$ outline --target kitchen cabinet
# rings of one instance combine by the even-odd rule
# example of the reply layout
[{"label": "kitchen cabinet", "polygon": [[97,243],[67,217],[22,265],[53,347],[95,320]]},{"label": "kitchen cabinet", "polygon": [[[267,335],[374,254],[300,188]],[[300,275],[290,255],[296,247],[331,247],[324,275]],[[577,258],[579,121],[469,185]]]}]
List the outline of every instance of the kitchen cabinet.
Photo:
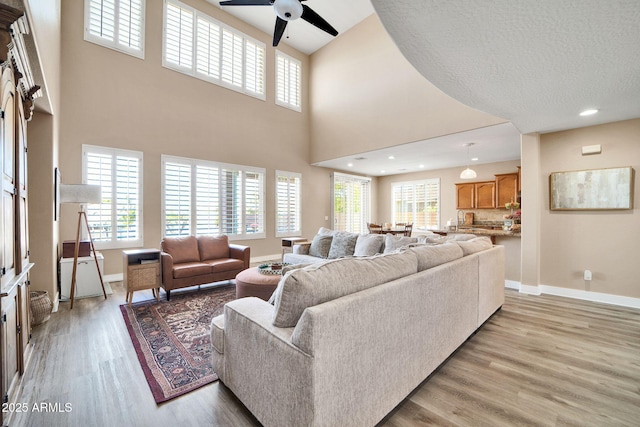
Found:
[{"label": "kitchen cabinet", "polygon": [[456,193],[457,209],[471,209],[475,208],[475,183],[465,183],[463,184],[455,184],[456,188]]},{"label": "kitchen cabinet", "polygon": [[518,172],[514,173],[495,175],[496,179],[495,181],[496,189],[496,207],[499,208],[504,209],[506,203],[513,201],[517,201],[518,193]]},{"label": "kitchen cabinet", "polygon": [[496,189],[495,181],[487,181],[485,182],[480,182],[474,183],[475,197],[475,207],[478,209],[490,209],[495,208],[496,197],[495,196],[495,187]]}]

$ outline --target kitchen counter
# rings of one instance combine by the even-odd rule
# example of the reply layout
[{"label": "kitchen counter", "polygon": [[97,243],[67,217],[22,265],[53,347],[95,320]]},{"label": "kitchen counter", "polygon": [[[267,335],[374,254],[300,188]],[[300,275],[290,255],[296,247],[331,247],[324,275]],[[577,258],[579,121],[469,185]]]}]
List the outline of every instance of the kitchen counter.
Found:
[{"label": "kitchen counter", "polygon": [[497,236],[512,237],[521,237],[521,231],[506,231],[499,227],[492,227],[462,226],[455,230],[444,229],[440,230],[432,230],[439,234],[474,234],[480,236],[488,236],[493,237]]}]

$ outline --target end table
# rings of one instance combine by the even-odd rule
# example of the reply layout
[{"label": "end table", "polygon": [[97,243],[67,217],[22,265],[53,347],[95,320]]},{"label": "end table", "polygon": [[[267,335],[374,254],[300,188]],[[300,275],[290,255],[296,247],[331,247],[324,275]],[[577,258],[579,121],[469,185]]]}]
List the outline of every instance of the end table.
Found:
[{"label": "end table", "polygon": [[127,292],[126,297],[127,302],[131,305],[134,291],[152,289],[155,297],[159,302],[159,289],[161,286],[161,251],[157,249],[139,249],[137,250],[127,250],[123,251],[123,262],[124,284]]}]

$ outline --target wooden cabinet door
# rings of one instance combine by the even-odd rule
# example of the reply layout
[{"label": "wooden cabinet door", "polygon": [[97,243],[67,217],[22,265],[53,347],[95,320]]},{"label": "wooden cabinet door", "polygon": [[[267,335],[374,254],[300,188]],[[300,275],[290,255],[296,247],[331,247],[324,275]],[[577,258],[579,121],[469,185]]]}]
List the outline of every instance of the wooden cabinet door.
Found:
[{"label": "wooden cabinet door", "polygon": [[13,80],[13,73],[10,67],[3,70],[0,82],[0,108],[4,114],[0,118],[0,146],[2,151],[1,176],[1,193],[0,234],[0,255],[1,283],[6,286],[15,276],[15,251],[16,247],[15,230],[15,196],[16,190],[15,167],[16,163],[15,150],[15,86]]},{"label": "wooden cabinet door", "polygon": [[20,364],[18,356],[19,343],[18,342],[18,314],[17,287],[6,297],[2,298],[2,329],[3,333],[2,352],[2,397],[5,398],[10,394],[12,386],[16,380],[19,373],[19,368]]},{"label": "wooden cabinet door", "polygon": [[475,208],[475,187],[474,183],[467,183],[463,184],[456,184],[456,191],[457,209],[470,209]]},{"label": "wooden cabinet door", "polygon": [[505,204],[512,201],[517,201],[518,185],[518,174],[517,173],[504,174],[496,175],[496,208],[505,209]]},{"label": "wooden cabinet door", "polygon": [[490,209],[495,208],[495,181],[489,181],[485,182],[479,182],[475,183],[475,205],[477,209]]}]

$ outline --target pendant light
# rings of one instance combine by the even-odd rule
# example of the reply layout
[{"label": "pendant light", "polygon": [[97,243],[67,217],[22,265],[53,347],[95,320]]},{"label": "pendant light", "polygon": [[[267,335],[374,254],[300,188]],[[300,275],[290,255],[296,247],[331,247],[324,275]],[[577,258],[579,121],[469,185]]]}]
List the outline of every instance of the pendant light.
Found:
[{"label": "pendant light", "polygon": [[468,166],[469,159],[470,159],[469,155],[469,151],[470,147],[474,145],[474,143],[467,143],[463,145],[463,146],[467,148],[467,168],[461,172],[460,177],[462,179],[473,179],[477,177],[477,173]]}]

